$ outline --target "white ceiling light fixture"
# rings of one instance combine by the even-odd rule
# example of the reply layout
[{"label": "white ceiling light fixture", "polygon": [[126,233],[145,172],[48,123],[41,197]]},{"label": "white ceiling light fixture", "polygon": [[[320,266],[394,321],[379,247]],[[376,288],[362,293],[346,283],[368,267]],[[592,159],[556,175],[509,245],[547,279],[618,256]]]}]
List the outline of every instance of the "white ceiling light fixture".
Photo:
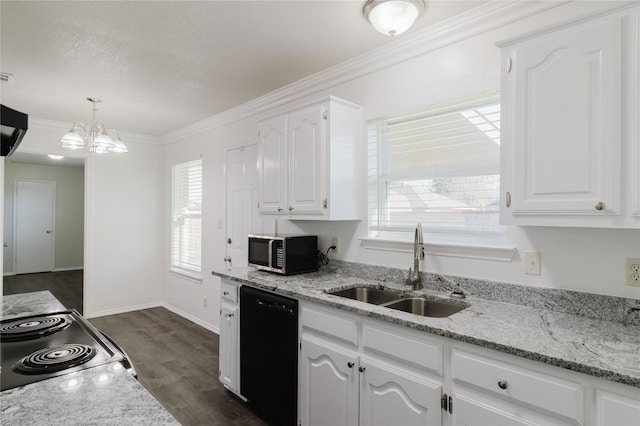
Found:
[{"label": "white ceiling light fixture", "polygon": [[364,15],[376,30],[383,34],[392,36],[400,34],[409,29],[420,15],[424,12],[425,6],[424,0],[368,0],[365,4],[363,10]]},{"label": "white ceiling light fixture", "polygon": [[[117,153],[125,153],[129,151],[126,146],[121,140],[119,134],[115,129],[107,129],[104,124],[96,122],[96,104],[103,101],[97,98],[90,97],[86,99],[92,103],[93,116],[91,124],[88,128],[83,122],[75,122],[72,127],[60,140],[61,144],[65,148],[76,150],[81,149],[87,149],[91,152],[100,154]],[[115,140],[110,137],[108,133],[110,131],[115,133]],[[81,131],[82,135],[77,132]]]}]

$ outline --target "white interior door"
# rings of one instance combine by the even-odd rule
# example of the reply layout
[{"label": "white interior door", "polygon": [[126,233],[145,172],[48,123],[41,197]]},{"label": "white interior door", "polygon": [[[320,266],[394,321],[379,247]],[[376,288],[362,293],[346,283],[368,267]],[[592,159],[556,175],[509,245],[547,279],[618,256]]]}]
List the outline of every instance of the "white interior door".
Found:
[{"label": "white interior door", "polygon": [[39,181],[15,180],[14,207],[14,245],[15,249],[14,258],[15,266],[14,271],[18,274],[53,271],[54,267],[54,258],[55,236],[54,232],[55,214],[55,181]]},{"label": "white interior door", "polygon": [[227,151],[226,170],[226,245],[227,267],[247,267],[247,236],[252,233],[262,233],[262,219],[258,216],[257,206],[258,202],[257,153],[257,145],[251,145]]}]

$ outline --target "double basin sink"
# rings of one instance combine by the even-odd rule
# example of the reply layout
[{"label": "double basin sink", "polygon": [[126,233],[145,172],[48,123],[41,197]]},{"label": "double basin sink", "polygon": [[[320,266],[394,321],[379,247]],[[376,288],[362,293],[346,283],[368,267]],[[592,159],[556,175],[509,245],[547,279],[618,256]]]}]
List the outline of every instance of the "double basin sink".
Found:
[{"label": "double basin sink", "polygon": [[396,291],[386,289],[366,287],[361,286],[335,291],[327,292],[330,294],[350,299],[372,304],[427,317],[447,317],[464,309],[469,306],[461,303],[452,303],[444,301],[438,301],[422,297],[406,296]]}]

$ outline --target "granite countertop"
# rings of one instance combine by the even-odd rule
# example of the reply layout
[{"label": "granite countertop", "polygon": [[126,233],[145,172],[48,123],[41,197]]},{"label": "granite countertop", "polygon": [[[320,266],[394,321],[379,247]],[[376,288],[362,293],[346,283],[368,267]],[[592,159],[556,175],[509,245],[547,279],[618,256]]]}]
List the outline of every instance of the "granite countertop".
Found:
[{"label": "granite countertop", "polygon": [[[449,292],[435,291],[428,288],[415,292],[408,290],[398,276],[379,275],[374,279],[366,273],[351,275],[334,271],[285,276],[247,268],[229,270],[211,271],[213,275],[302,300],[319,303],[373,318],[488,348],[640,388],[640,325],[605,319],[592,318],[545,308],[485,299],[468,295],[464,301],[469,307],[446,318],[424,317],[328,294],[327,291],[360,286],[393,288],[431,298],[444,298],[450,300]],[[627,310],[637,316],[638,301],[624,299],[611,301],[633,306]],[[587,298],[577,293],[575,302],[584,305]]]},{"label": "granite countertop", "polygon": [[[86,425],[90,424],[147,425],[179,425],[176,419],[128,372],[117,361],[3,391],[0,395],[0,411],[3,424],[22,425]],[[6,319],[40,313],[48,313],[66,310],[49,291],[12,295],[3,297],[2,318]]]}]

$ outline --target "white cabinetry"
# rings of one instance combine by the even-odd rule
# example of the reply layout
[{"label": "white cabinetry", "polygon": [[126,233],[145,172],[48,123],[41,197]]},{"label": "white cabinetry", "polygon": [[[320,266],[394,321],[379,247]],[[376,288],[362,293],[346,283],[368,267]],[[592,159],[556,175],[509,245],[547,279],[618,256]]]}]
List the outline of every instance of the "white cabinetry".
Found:
[{"label": "white cabinetry", "polygon": [[259,212],[263,214],[284,215],[289,219],[306,220],[361,220],[362,193],[359,189],[364,184],[362,168],[363,160],[361,153],[364,142],[364,119],[361,107],[331,96],[324,100],[276,117],[260,122],[258,132]]},{"label": "white cabinetry", "polygon": [[455,407],[453,411],[454,424],[472,424],[474,419],[484,418],[494,424],[583,424],[583,387],[578,383],[556,377],[540,372],[461,350],[452,349],[452,373]]},{"label": "white cabinetry", "polygon": [[593,424],[599,426],[613,426],[636,425],[640,424],[640,390],[634,391],[635,399],[627,396],[601,389],[596,389],[596,403],[595,420]]},{"label": "white cabinetry", "polygon": [[443,425],[447,426],[470,425],[510,426],[515,425],[573,425],[624,426],[640,424],[640,389],[530,360],[373,319],[366,318],[336,309],[305,302],[301,303],[300,316],[299,409],[300,425]]},{"label": "white cabinetry", "polygon": [[240,357],[239,320],[240,310],[238,300],[238,292],[240,285],[232,281],[222,280],[221,287],[220,332],[219,343],[219,378],[222,384],[229,390],[240,396]]},{"label": "white cabinetry", "polygon": [[501,221],[505,224],[557,226],[619,227],[640,228],[640,218],[636,195],[640,190],[637,172],[639,151],[637,116],[638,112],[638,7],[630,8],[587,20],[541,31],[501,43],[503,63],[502,89],[501,202]]},{"label": "white cabinetry", "polygon": [[[420,425],[441,424],[441,383],[434,372],[442,365],[442,348],[436,344],[427,344],[415,338],[411,331],[397,326],[390,327],[375,321],[363,321],[356,316],[306,303],[301,308],[301,346],[299,412],[302,425]],[[405,354],[414,354],[407,359],[403,359]],[[425,354],[436,355],[425,358]]]}]

